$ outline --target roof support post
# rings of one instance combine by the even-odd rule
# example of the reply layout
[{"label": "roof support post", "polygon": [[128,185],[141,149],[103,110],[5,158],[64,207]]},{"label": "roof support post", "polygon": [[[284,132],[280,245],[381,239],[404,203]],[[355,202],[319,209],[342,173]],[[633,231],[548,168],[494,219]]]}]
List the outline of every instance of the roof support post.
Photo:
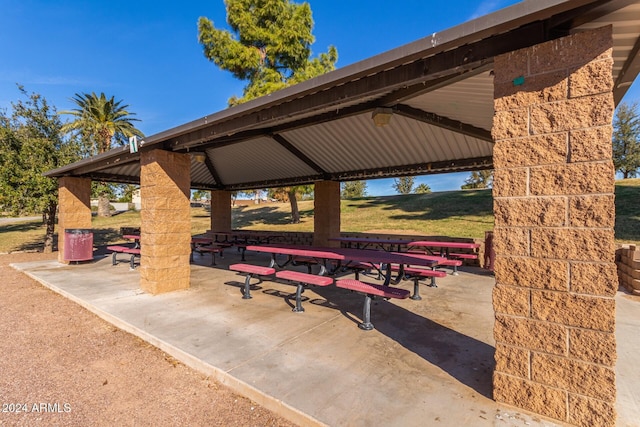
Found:
[{"label": "roof support post", "polygon": [[211,190],[211,231],[230,232],[232,228],[231,205],[231,191],[223,190]]},{"label": "roof support post", "polygon": [[339,242],[329,241],[330,238],[340,236],[340,183],[337,181],[316,181],[314,189],[314,235],[313,246],[339,246]]},{"label": "roof support post", "polygon": [[190,158],[188,154],[175,153],[157,149],[141,153],[141,227],[141,252],[140,285],[142,290],[154,294],[188,288],[190,284],[191,223],[190,206]]},{"label": "roof support post", "polygon": [[495,175],[493,188],[495,221],[494,239],[496,284],[493,293],[495,317],[496,366],[493,379],[494,399],[574,425],[615,426],[616,383],[615,294],[618,287],[614,248],[614,176],[611,141],[614,106],[612,68],[612,27],[602,27],[495,57],[495,113],[493,130]]},{"label": "roof support post", "polygon": [[62,263],[69,263],[64,259],[65,249],[65,230],[74,228],[91,229],[91,210],[90,206],[91,186],[91,179],[86,178],[66,177],[61,177],[58,181],[59,190],[58,192],[59,206],[58,229],[58,261]]}]

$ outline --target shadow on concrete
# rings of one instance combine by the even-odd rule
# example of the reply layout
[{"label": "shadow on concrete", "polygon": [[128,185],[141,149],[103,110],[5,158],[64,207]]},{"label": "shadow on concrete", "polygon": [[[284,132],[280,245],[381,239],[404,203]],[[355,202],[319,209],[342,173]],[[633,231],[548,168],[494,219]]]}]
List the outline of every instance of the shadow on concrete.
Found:
[{"label": "shadow on concrete", "polygon": [[[374,299],[371,308],[371,320],[376,330],[398,343],[408,350],[441,369],[463,384],[471,388],[483,396],[492,399],[492,373],[494,369],[494,347],[383,299]],[[331,287],[313,287],[313,292],[323,297],[311,299],[303,296],[302,300],[303,306],[311,304],[339,311],[343,316],[351,321],[356,329],[361,320],[364,301],[363,295]],[[295,286],[290,293],[271,288],[264,288],[252,284],[251,290],[260,291],[264,294],[280,298],[291,308],[295,307]],[[238,287],[241,295],[244,283],[229,281],[226,285]],[[369,331],[361,331],[363,335]],[[290,285],[284,282],[279,283]]]}]

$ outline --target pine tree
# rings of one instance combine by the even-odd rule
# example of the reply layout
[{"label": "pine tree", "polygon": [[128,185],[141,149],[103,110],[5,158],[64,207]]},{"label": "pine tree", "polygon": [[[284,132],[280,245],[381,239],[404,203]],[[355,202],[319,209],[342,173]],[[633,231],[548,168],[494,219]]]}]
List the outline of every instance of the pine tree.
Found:
[{"label": "pine tree", "polygon": [[637,103],[630,104],[622,103],[617,108],[613,125],[614,127],[612,145],[613,143],[613,160],[616,171],[622,173],[624,179],[637,176],[640,165],[640,120]]},{"label": "pine tree", "polygon": [[236,105],[325,73],[334,69],[337,58],[337,49],[330,45],[328,52],[311,59],[311,46],[315,40],[312,34],[313,22],[311,10],[308,3],[297,4],[287,0],[226,0],[227,21],[232,31],[215,28],[214,23],[206,17],[200,17],[198,24],[199,41],[203,47],[205,57],[222,69],[230,72],[238,79],[248,81],[241,98],[232,97],[229,101],[229,105]]}]

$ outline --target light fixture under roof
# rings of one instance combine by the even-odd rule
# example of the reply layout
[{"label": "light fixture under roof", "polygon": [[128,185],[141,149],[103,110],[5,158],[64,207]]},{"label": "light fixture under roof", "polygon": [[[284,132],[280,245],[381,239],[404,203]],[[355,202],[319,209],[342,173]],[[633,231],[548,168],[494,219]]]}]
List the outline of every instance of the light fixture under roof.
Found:
[{"label": "light fixture under roof", "polygon": [[200,163],[204,163],[206,159],[206,154],[203,152],[191,152],[190,155],[192,159],[196,162]]},{"label": "light fixture under roof", "polygon": [[393,112],[393,108],[379,107],[374,110],[372,114],[372,118],[374,123],[377,127],[382,127],[388,125],[391,119]]}]

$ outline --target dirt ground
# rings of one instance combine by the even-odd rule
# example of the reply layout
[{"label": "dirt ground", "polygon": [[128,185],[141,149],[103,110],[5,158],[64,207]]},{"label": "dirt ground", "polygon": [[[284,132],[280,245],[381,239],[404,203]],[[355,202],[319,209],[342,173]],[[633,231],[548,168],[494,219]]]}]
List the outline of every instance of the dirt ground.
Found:
[{"label": "dirt ground", "polygon": [[0,425],[5,426],[111,426],[115,425],[130,426],[293,426],[293,424],[199,373],[178,362],[170,356],[140,339],[113,326],[74,303],[45,288],[25,275],[9,267],[9,263],[55,258],[57,254],[22,253],[0,255]]}]

